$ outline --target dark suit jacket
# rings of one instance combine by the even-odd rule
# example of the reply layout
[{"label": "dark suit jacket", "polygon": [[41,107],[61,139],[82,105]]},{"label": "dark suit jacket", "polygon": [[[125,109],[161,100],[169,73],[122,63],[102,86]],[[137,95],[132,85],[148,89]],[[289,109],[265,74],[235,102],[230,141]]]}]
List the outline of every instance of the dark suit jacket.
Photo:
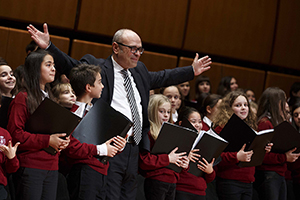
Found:
[{"label": "dark suit jacket", "polygon": [[[168,69],[156,72],[149,72],[146,67],[140,60],[135,68],[129,69],[133,76],[138,90],[141,97],[142,110],[143,118],[143,129],[142,140],[139,146],[143,149],[150,150],[150,144],[149,139],[147,134],[149,130],[149,123],[147,110],[148,106],[149,98],[149,90],[167,86],[174,85],[194,79],[194,72],[192,66],[173,68],[175,69]],[[66,54],[62,52],[56,47],[52,43],[47,50],[52,54],[54,58],[57,71],[68,76],[69,73],[72,68],[73,67],[80,63],[86,63],[101,66],[102,71],[101,72],[102,82],[104,87],[101,98],[108,103],[111,104],[113,94],[114,84],[114,71],[111,56],[106,59],[98,59],[93,56],[89,54],[86,55],[81,58],[80,61],[74,59],[70,57]]]}]

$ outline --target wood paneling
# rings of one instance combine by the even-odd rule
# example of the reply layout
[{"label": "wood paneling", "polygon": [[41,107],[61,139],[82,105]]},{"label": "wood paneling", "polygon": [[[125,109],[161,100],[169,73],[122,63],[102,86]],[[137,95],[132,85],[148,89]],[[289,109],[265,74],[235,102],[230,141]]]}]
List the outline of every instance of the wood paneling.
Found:
[{"label": "wood paneling", "polygon": [[75,39],[73,41],[71,53],[71,57],[72,57],[78,60],[82,57],[87,54],[90,54],[96,57],[97,58],[107,58],[108,56],[112,54],[112,49],[111,45],[109,45],[97,43],[85,41]]},{"label": "wood paneling", "polygon": [[146,51],[145,51],[141,57],[140,56],[140,61],[142,61],[146,66],[149,71],[158,71],[166,69],[171,69],[176,67],[177,63],[177,57],[175,56],[164,54]]},{"label": "wood paneling", "polygon": [[273,55],[272,60],[272,64],[287,67],[296,69],[300,71],[300,22],[300,0],[288,0],[290,1],[281,0],[280,3],[280,7],[278,17],[278,21],[275,40]]},{"label": "wood paneling", "polygon": [[283,90],[284,90],[287,96],[288,98],[289,96],[289,94],[290,88],[294,82],[299,82],[300,80],[300,76],[287,75],[285,74],[271,72],[267,72],[266,82],[265,87],[265,89],[269,87],[278,87]]},{"label": "wood paneling", "polygon": [[277,0],[267,0],[263,1],[259,0],[228,0],[224,1],[216,0],[191,0],[191,2],[185,39],[184,44],[184,49],[233,58],[245,60],[262,63],[269,63],[272,47],[273,35],[275,24],[277,4]]},{"label": "wood paneling", "polygon": [[4,58],[5,60],[6,58],[7,45],[8,41],[9,29],[5,27],[0,27],[0,57]]},{"label": "wood paneling", "polygon": [[124,28],[128,28],[137,32],[142,39],[142,41],[159,45],[181,48],[184,32],[188,0],[149,0],[137,1],[129,0],[125,1],[113,0],[83,0],[81,6],[79,18],[78,30],[83,31],[111,36],[119,29]]},{"label": "wood paneling", "polygon": [[24,1],[20,0],[0,0],[0,17],[17,20],[20,21],[24,21],[30,23],[42,23],[46,22],[50,25],[72,29],[73,29],[75,21],[76,16],[76,12],[78,0],[53,0],[49,1],[43,0],[28,0]]},{"label": "wood paneling", "polygon": [[[25,51],[26,46],[29,44],[31,40],[30,36],[27,31],[23,31],[23,30],[9,28],[9,33],[7,42],[6,59],[10,66],[14,69],[20,65],[24,64],[25,59],[27,55]],[[54,44],[60,49],[64,52],[66,53],[68,52],[69,44],[69,40],[70,39],[57,36],[51,36],[51,39]]]}]

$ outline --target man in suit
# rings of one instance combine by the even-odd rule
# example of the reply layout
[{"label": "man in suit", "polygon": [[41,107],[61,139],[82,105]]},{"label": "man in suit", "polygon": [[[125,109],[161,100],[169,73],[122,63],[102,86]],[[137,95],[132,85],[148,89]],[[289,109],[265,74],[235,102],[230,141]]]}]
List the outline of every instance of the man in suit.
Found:
[{"label": "man in suit", "polygon": [[[136,195],[139,151],[149,150],[149,139],[147,135],[149,128],[148,114],[147,112],[149,97],[149,90],[157,88],[164,87],[171,85],[176,85],[183,82],[188,81],[210,68],[211,60],[208,56],[198,59],[197,53],[192,66],[169,69],[157,72],[149,72],[146,67],[139,59],[144,50],[142,44],[140,37],[134,31],[127,29],[121,29],[116,32],[113,38],[112,45],[113,54],[106,59],[98,59],[91,55],[86,55],[78,61],[70,57],[54,46],[50,41],[47,25],[43,24],[44,32],[41,32],[31,25],[27,27],[32,39],[38,44],[41,49],[46,49],[53,54],[55,60],[57,71],[68,75],[71,68],[80,63],[84,62],[90,64],[99,65],[102,69],[101,74],[104,87],[101,98],[108,103],[114,108],[133,121],[132,111],[129,104],[122,74],[122,70],[127,71],[133,90],[135,102],[137,107],[138,115],[142,125],[142,133],[134,133],[131,128],[128,133],[128,142],[123,152],[110,160],[110,166],[108,171],[107,184],[107,199],[117,200],[118,199],[135,199]],[[140,142],[135,141],[133,136],[136,134],[142,134],[142,138]]]}]

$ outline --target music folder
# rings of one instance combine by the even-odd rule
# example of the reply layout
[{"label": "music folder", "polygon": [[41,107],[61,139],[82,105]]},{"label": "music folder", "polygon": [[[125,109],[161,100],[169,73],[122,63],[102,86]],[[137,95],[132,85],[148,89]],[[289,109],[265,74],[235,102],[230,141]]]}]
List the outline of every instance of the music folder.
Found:
[{"label": "music folder", "polygon": [[222,130],[219,135],[230,143],[228,145],[223,152],[237,152],[241,149],[244,144],[246,144],[245,151],[253,150],[253,154],[250,162],[240,162],[238,165],[241,167],[248,167],[261,165],[266,152],[265,151],[265,147],[272,139],[274,135],[274,130],[272,129],[265,130],[258,132],[254,130],[249,126],[241,119],[236,115],[234,113],[225,126]]},{"label": "music folder", "polygon": [[275,132],[274,136],[272,140],[273,146],[271,150],[271,152],[278,153],[284,153],[296,147],[298,149],[294,152],[299,154],[300,150],[300,134],[289,122],[285,121],[284,121],[278,125],[274,128],[274,132]]},{"label": "music folder", "polygon": [[[85,143],[97,145],[102,144],[113,137],[117,136],[121,136],[125,138],[127,133],[133,124],[126,116],[121,113],[117,111],[108,104],[99,98],[90,110],[81,121],[72,134],[72,136],[79,140],[81,143]],[[106,163],[109,157],[105,156],[98,157],[102,163]]]},{"label": "music folder", "polygon": [[[211,162],[213,158],[217,159],[221,154],[228,144],[228,142],[221,137],[211,129],[207,131],[200,131],[200,132],[193,145],[193,149],[198,149],[200,150],[194,153],[196,153],[201,155],[202,156],[198,160],[204,162],[200,159],[204,158],[206,159],[209,164]],[[197,166],[198,162],[194,163],[195,162],[190,161],[189,170],[188,172],[196,176],[203,176],[204,172],[200,170]]]},{"label": "music folder", "polygon": [[13,99],[13,98],[8,97],[4,96],[3,95],[1,100],[0,117],[0,127],[1,127],[5,129],[7,128],[8,120],[8,111],[10,104]]},{"label": "music folder", "polygon": [[[177,125],[166,122],[164,122],[160,130],[160,132],[153,147],[151,151],[151,153],[156,154],[168,154],[174,149],[178,146],[178,149],[176,153],[185,152],[186,152],[187,157],[190,151],[195,140],[197,136],[197,132],[194,131]],[[173,170],[178,173],[180,172],[182,168],[172,163],[171,163],[166,167]]]},{"label": "music folder", "polygon": [[[31,133],[44,134],[65,133],[69,136],[78,124],[80,122],[80,118],[65,108],[53,101],[46,97],[32,114],[27,121],[25,125],[25,130]],[[55,149],[50,146],[44,149],[47,152],[53,155],[57,153]]]}]

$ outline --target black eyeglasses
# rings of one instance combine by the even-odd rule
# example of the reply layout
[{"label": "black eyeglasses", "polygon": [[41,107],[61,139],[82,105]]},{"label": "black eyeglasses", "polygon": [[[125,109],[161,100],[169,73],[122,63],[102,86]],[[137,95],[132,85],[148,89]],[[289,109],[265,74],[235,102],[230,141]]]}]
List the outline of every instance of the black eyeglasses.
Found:
[{"label": "black eyeglasses", "polygon": [[144,48],[143,47],[139,47],[126,45],[122,43],[118,42],[116,42],[117,44],[130,48],[132,54],[133,52],[133,54],[136,53],[138,50],[140,55],[141,54],[144,52]]}]

